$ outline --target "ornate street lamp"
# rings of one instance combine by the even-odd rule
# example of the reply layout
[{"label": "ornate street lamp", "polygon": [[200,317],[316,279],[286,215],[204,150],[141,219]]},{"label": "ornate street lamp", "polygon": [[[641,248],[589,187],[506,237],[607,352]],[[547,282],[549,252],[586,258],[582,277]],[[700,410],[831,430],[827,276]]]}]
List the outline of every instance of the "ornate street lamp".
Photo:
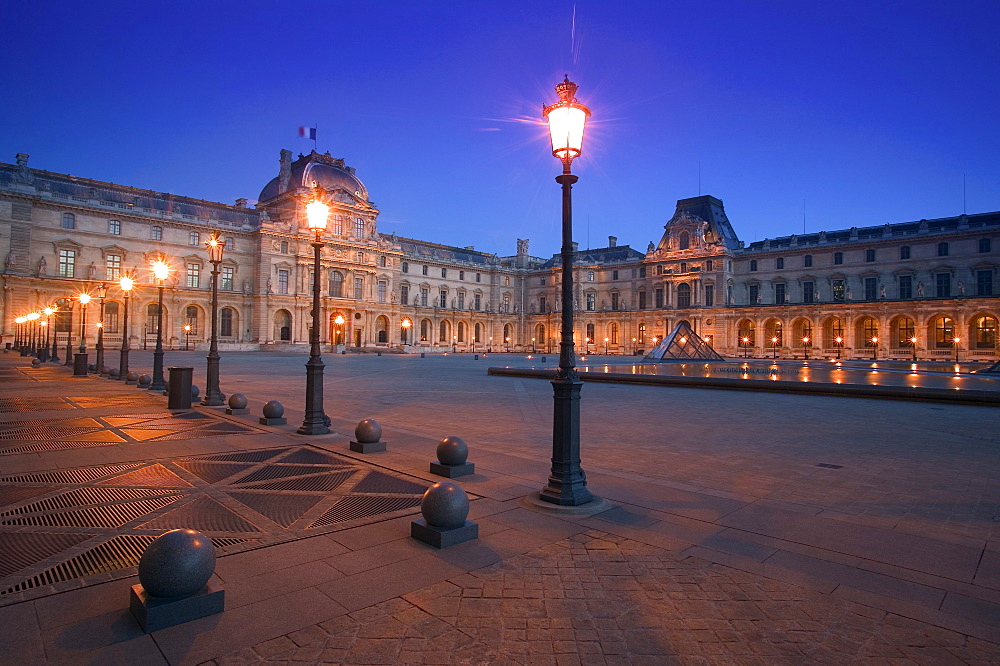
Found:
[{"label": "ornate street lamp", "polygon": [[844,339],[840,336],[835,337],[835,341],[837,348],[837,359],[839,360],[841,357],[841,352],[843,345]]},{"label": "ornate street lamp", "polygon": [[104,365],[104,353],[103,336],[105,312],[105,301],[108,289],[107,285],[102,282],[97,288],[97,297],[100,301],[100,320],[97,324],[98,331],[96,347],[97,355],[96,360],[97,374],[104,375],[108,372]]},{"label": "ornate street lamp", "polygon": [[28,347],[30,356],[38,356],[37,321],[41,315],[37,312],[32,312],[25,316],[29,334],[29,342]]},{"label": "ornate street lamp", "polygon": [[74,300],[68,296],[65,300],[68,314],[66,327],[67,331],[67,335],[64,366],[72,367],[74,364],[72,346],[73,317],[72,316]]},{"label": "ornate street lamp", "polygon": [[912,353],[912,359],[914,363],[917,361],[917,340],[916,336],[910,338]]},{"label": "ornate street lamp", "polygon": [[86,314],[87,306],[91,299],[90,294],[85,292],[79,295],[78,299],[82,306],[81,335],[80,345],[78,351],[81,354],[86,353]]},{"label": "ornate street lamp", "polygon": [[134,286],[134,281],[131,277],[126,275],[119,278],[119,286],[123,293],[124,306],[123,327],[122,343],[120,349],[120,366],[119,379],[126,382],[129,369],[130,333],[129,328],[129,313],[130,293]]},{"label": "ornate street lamp", "polygon": [[571,173],[572,160],[581,154],[585,124],[591,110],[576,100],[575,94],[579,87],[567,78],[555,88],[560,100],[544,108],[543,114],[548,123],[552,147],[552,154],[562,162],[563,170],[556,180],[562,187],[562,324],[559,368],[552,382],[554,393],[553,443],[551,472],[547,484],[540,494],[540,499],[557,505],[570,506],[582,505],[594,499],[586,486],[586,476],[580,464],[580,396],[582,383],[575,368],[573,329],[573,270],[574,254],[572,236],[572,186],[579,178]]},{"label": "ornate street lamp", "polygon": [[157,331],[156,345],[153,357],[153,376],[149,391],[165,391],[166,385],[163,370],[163,361],[164,353],[162,343],[163,317],[163,301],[165,281],[170,271],[169,265],[161,259],[153,262],[150,266],[154,276],[158,281]]},{"label": "ornate street lamp", "polygon": [[23,346],[23,325],[26,321],[26,317],[19,316],[14,319],[15,326],[14,349],[20,352]]},{"label": "ornate street lamp", "polygon": [[225,404],[225,396],[221,391],[219,386],[220,376],[220,356],[218,350],[217,324],[218,316],[218,277],[226,243],[215,233],[206,241],[206,245],[212,267],[211,336],[209,353],[207,357],[207,369],[206,392],[201,404],[208,406],[220,406]]},{"label": "ornate street lamp", "polygon": [[808,346],[810,341],[810,339],[807,335],[802,338],[804,354],[804,360],[809,360],[809,350]]},{"label": "ornate street lamp", "polygon": [[878,344],[879,340],[877,336],[873,336],[871,339],[873,346],[873,355],[872,360],[875,361],[877,360]]},{"label": "ornate street lamp", "polygon": [[743,346],[744,354],[744,358],[747,358],[750,339],[748,336],[744,336],[741,340]]},{"label": "ornate street lamp", "polygon": [[298,434],[317,435],[329,433],[328,421],[323,408],[323,380],[324,364],[321,357],[319,340],[320,316],[320,269],[321,249],[324,244],[321,239],[321,235],[326,229],[329,212],[329,206],[321,201],[325,193],[321,187],[317,186],[314,191],[313,199],[305,206],[309,229],[314,232],[314,240],[311,244],[314,250],[312,323],[310,334],[310,356],[306,366],[307,372],[305,417],[302,425],[298,430]]},{"label": "ornate street lamp", "polygon": [[[343,330],[343,326],[346,320],[344,318],[341,314],[337,314],[333,321],[337,327],[336,332],[336,345],[338,348],[342,344],[344,339]],[[407,320],[403,322],[404,327],[409,325]]]},{"label": "ornate street lamp", "polygon": [[409,344],[409,330],[413,324],[410,319],[407,318],[402,320],[401,324],[402,332],[402,344],[405,345]]},{"label": "ornate street lamp", "polygon": [[959,361],[959,356],[961,337],[955,336],[953,339],[953,343],[955,354],[955,362],[958,363]]},{"label": "ornate street lamp", "polygon": [[189,350],[189,338],[191,331],[191,325],[186,323],[183,327],[185,342],[185,351]]},{"label": "ornate street lamp", "polygon": [[772,344],[772,358],[776,360],[776,355],[777,349],[778,339],[776,336],[772,336],[771,340]]},{"label": "ornate street lamp", "polygon": [[40,346],[37,352],[37,358],[42,361],[46,361],[48,358],[48,344],[49,340],[48,329],[48,318],[44,319],[40,319],[38,323],[40,327],[39,340]]},{"label": "ornate street lamp", "polygon": [[51,341],[52,339],[51,353],[47,351],[46,353],[49,357],[47,360],[54,362],[59,360],[57,356],[56,330],[51,321],[51,316],[56,313],[57,309],[58,308],[49,306],[43,310],[46,316],[46,349],[48,349],[49,335],[51,329]]}]

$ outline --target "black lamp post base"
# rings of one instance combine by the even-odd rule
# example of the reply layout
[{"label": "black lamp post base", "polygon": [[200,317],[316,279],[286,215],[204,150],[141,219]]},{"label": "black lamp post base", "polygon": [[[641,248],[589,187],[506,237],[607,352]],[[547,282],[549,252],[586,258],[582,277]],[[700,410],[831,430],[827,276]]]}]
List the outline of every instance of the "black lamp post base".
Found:
[{"label": "black lamp post base", "polygon": [[326,424],[324,420],[319,422],[305,422],[298,428],[297,433],[304,435],[321,435],[330,433],[330,429]]},{"label": "black lamp post base", "polygon": [[201,402],[201,405],[206,406],[222,406],[226,405],[226,396],[219,390],[210,388]]}]

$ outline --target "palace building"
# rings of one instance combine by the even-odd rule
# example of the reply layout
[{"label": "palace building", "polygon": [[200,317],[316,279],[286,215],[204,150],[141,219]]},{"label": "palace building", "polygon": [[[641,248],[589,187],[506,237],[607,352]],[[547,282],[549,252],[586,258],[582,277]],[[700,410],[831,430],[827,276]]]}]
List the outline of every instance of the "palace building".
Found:
[{"label": "palace building", "polygon": [[[290,151],[282,150],[277,176],[264,186],[254,207],[244,199],[225,204],[34,169],[27,154],[17,154],[15,164],[0,163],[0,253],[3,257],[0,334],[6,343],[13,337],[14,318],[108,283],[104,322],[105,346],[121,343],[123,302],[117,279],[126,273],[138,279],[130,307],[131,347],[151,346],[161,325],[166,346],[207,345],[211,282],[205,240],[215,232],[227,242],[219,274],[221,350],[307,350],[311,324],[313,250],[302,204],[316,184],[327,190],[331,211],[321,254],[321,339],[325,345],[363,350],[557,353],[561,318],[559,257],[531,257],[527,240],[517,239],[516,254],[507,256],[380,233],[376,224],[379,213],[362,181],[344,160],[315,152],[293,159]],[[643,354],[682,320],[720,352],[729,356],[885,358],[996,360],[1000,302],[996,295],[1000,212],[859,227],[775,238],[747,244],[739,240],[719,198],[703,196],[679,200],[659,240],[641,252],[610,237],[606,248],[578,249],[575,266],[577,353]],[[157,282],[147,267],[158,258],[170,263],[162,316],[157,311]],[[65,302],[54,322],[57,331],[79,337],[79,317]]]}]

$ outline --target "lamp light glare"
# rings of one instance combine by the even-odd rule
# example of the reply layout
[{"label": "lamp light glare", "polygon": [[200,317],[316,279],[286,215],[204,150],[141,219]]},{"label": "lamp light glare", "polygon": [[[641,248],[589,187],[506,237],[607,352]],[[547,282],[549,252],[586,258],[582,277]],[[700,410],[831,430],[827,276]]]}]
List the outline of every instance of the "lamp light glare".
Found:
[{"label": "lamp light glare", "polygon": [[85,305],[89,303],[91,299],[90,293],[82,293],[77,297],[80,303]]},{"label": "lamp light glare", "polygon": [[329,206],[319,201],[314,200],[306,205],[306,211],[309,229],[315,232],[320,232],[325,230],[327,226],[327,220],[329,213]]}]

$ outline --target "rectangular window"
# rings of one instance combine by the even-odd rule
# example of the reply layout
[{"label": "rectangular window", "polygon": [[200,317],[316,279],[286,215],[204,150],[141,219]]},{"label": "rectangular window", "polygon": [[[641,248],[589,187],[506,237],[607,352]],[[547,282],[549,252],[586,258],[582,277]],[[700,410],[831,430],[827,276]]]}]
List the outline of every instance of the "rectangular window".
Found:
[{"label": "rectangular window", "polygon": [[234,290],[234,267],[223,267],[221,273],[221,290],[230,291]]},{"label": "rectangular window", "polygon": [[200,285],[200,265],[196,263],[187,263],[186,287],[191,288],[198,288]]},{"label": "rectangular window", "polygon": [[464,276],[464,272],[465,271],[461,270],[459,272],[459,279],[460,281],[464,281],[465,277]]},{"label": "rectangular window", "polygon": [[409,286],[404,284],[401,288],[401,304],[407,305],[409,300]]},{"label": "rectangular window", "polygon": [[465,308],[465,292],[459,292],[457,296],[458,304],[457,308],[461,310]]},{"label": "rectangular window", "polygon": [[382,303],[386,303],[386,294],[387,284],[385,280],[380,280],[377,285],[378,295],[378,302]]},{"label": "rectangular window", "polygon": [[420,293],[420,306],[426,307],[428,303],[429,290],[426,288],[421,288]]},{"label": "rectangular window", "polygon": [[278,294],[288,294],[289,275],[289,271],[286,269],[278,269]]},{"label": "rectangular window", "polygon": [[748,303],[752,305],[759,303],[761,299],[759,291],[759,285],[755,284],[750,284],[752,285],[748,285]]},{"label": "rectangular window", "polygon": [[864,296],[865,300],[870,301],[876,300],[878,296],[877,287],[877,278],[873,277],[866,277],[864,280]]},{"label": "rectangular window", "polygon": [[151,239],[155,241],[162,241],[163,229],[161,226],[152,226],[151,229]]},{"label": "rectangular window", "polygon": [[663,268],[665,268],[661,265],[659,265],[656,267],[657,271],[657,275],[662,275],[663,273]]},{"label": "rectangular window", "polygon": [[708,307],[714,306],[714,285],[706,285],[704,288],[704,305]]},{"label": "rectangular window", "polygon": [[991,239],[987,238],[983,238],[978,241],[978,249],[979,253],[989,253],[991,250]]},{"label": "rectangular window", "polygon": [[619,272],[618,270],[614,270],[613,272],[612,270],[612,280],[616,280],[615,281],[619,279]]},{"label": "rectangular window", "polygon": [[477,311],[481,310],[481,295],[479,294],[475,294],[474,297],[474,309]]},{"label": "rectangular window", "polygon": [[359,300],[363,299],[363,278],[359,277],[354,277],[354,299]]},{"label": "rectangular window", "polygon": [[647,293],[644,291],[640,291],[638,294],[638,309],[647,309]]},{"label": "rectangular window", "polygon": [[977,296],[993,296],[993,270],[981,270],[977,272]]},{"label": "rectangular window", "polygon": [[784,258],[777,258],[776,260],[776,264],[775,268],[779,270],[784,269]]},{"label": "rectangular window", "polygon": [[447,269],[445,268],[441,268],[441,277],[443,278],[447,278]]},{"label": "rectangular window", "polygon": [[898,298],[903,299],[908,299],[912,298],[913,289],[912,276],[908,275],[898,276]]},{"label": "rectangular window", "polygon": [[867,262],[875,262],[876,253],[874,249],[866,249],[865,260]]},{"label": "rectangular window", "polygon": [[706,271],[713,271],[714,269],[714,264],[712,259],[708,259],[706,262]]},{"label": "rectangular window", "polygon": [[109,234],[114,235],[121,235],[121,222],[118,220],[109,220]]},{"label": "rectangular window", "polygon": [[803,303],[810,304],[815,302],[815,287],[814,282],[810,281],[802,281],[803,299]]},{"label": "rectangular window", "polygon": [[904,260],[910,259],[910,246],[901,246],[899,249],[899,259]]},{"label": "rectangular window", "polygon": [[404,274],[409,272],[409,266],[408,262],[402,262],[402,265],[401,270]]},{"label": "rectangular window", "polygon": [[845,301],[845,279],[836,279],[832,281],[833,293],[833,300],[839,302]]},{"label": "rectangular window", "polygon": [[67,229],[75,229],[75,215],[71,213],[62,213],[62,228]]},{"label": "rectangular window", "polygon": [[594,311],[596,306],[596,294],[588,293],[586,296],[586,311]]},{"label": "rectangular window", "polygon": [[110,254],[106,256],[106,279],[110,281],[115,281],[119,279],[121,270],[121,256]]},{"label": "rectangular window", "polygon": [[439,290],[439,307],[443,308],[447,308],[447,290]]},{"label": "rectangular window", "polygon": [[619,293],[616,292],[611,294],[611,309],[615,311],[619,310],[620,301],[619,303],[620,297]]},{"label": "rectangular window", "polygon": [[758,265],[757,260],[750,260],[749,271],[754,272],[758,270]]},{"label": "rectangular window", "polygon": [[835,265],[839,265],[843,264],[843,253],[841,252],[835,252],[834,255],[834,263]]},{"label": "rectangular window", "polygon": [[812,267],[813,263],[813,259],[812,255],[805,255],[803,259],[803,266],[806,267]]},{"label": "rectangular window", "polygon": [[[647,270],[645,265],[639,267],[639,277],[641,278],[645,278],[647,273],[646,272]],[[709,260],[709,265],[711,264],[711,260]],[[710,267],[709,270],[711,270]]]},{"label": "rectangular window", "polygon": [[942,242],[937,244],[937,255],[940,257],[944,257],[949,255],[949,246],[947,242]]},{"label": "rectangular window", "polygon": [[71,278],[75,277],[75,268],[76,250],[59,250],[59,260],[58,273],[60,277],[64,277]]},{"label": "rectangular window", "polygon": [[332,233],[335,235],[343,235],[343,215],[335,215],[333,218]]},{"label": "rectangular window", "polygon": [[656,288],[654,291],[654,308],[664,308],[664,292],[663,288]]},{"label": "rectangular window", "polygon": [[422,268],[422,275],[427,276],[428,274],[428,267],[427,265],[423,265]]},{"label": "rectangular window", "polygon": [[189,245],[195,246],[199,246],[201,244],[200,239],[200,232],[190,231],[189,234]]},{"label": "rectangular window", "polygon": [[355,221],[355,237],[360,238],[364,238],[364,220],[358,217]]},{"label": "rectangular window", "polygon": [[786,297],[786,283],[779,282],[774,284],[775,300],[775,304],[784,304]]},{"label": "rectangular window", "polygon": [[950,273],[939,273],[935,275],[936,285],[936,297],[951,297],[951,277]]},{"label": "rectangular window", "polygon": [[480,273],[476,273],[476,276],[475,281],[478,282],[476,283],[481,282],[481,275]]},{"label": "rectangular window", "polygon": [[541,296],[540,298],[539,296],[539,312],[541,313],[545,313],[546,309],[546,298],[545,296]]}]

